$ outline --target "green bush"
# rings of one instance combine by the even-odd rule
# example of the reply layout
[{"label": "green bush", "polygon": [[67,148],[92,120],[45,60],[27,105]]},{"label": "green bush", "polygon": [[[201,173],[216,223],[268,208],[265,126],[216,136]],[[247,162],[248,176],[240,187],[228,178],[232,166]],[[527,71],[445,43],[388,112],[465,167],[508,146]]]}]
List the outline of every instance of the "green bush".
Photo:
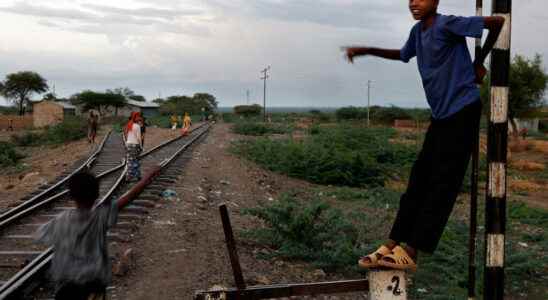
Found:
[{"label": "green bush", "polygon": [[243,105],[235,106],[234,109],[234,113],[237,115],[241,115],[245,117],[257,116],[260,115],[263,110],[261,106],[257,104],[252,104],[254,105]]},{"label": "green bush", "polygon": [[548,133],[548,120],[540,120],[539,123],[539,130],[544,133]]},{"label": "green bush", "polygon": [[395,120],[409,120],[413,118],[410,112],[411,110],[398,107],[394,106],[388,107],[381,107],[375,106],[371,108],[370,117],[374,122],[384,124],[392,125]]},{"label": "green bush", "polygon": [[235,144],[234,151],[239,154],[273,171],[278,172],[294,177],[306,179],[314,183],[355,186],[382,186],[387,179],[400,175],[414,160],[416,156],[416,147],[390,143],[389,139],[396,134],[395,130],[380,128],[362,129],[343,126],[333,128],[314,128],[318,133],[307,137],[304,141],[259,139],[252,141],[242,141]]},{"label": "green bush", "polygon": [[295,259],[310,262],[317,267],[328,271],[332,271],[352,269],[355,264],[356,259],[360,254],[357,241],[359,233],[357,229],[340,210],[334,209],[324,202],[314,201],[304,205],[288,195],[284,195],[277,201],[270,205],[244,210],[244,213],[255,216],[264,221],[267,227],[249,230],[244,233],[245,236],[273,248],[272,253],[264,254],[263,258],[279,257],[285,259]]},{"label": "green bush", "polygon": [[3,167],[7,167],[16,165],[17,163],[23,156],[16,152],[15,147],[16,146],[11,143],[0,141],[0,166]]},{"label": "green bush", "polygon": [[30,132],[19,135],[12,135],[12,141],[18,146],[34,146],[46,144],[58,144],[76,140],[86,137],[87,133],[87,125],[85,120],[77,117],[68,117],[62,122],[54,126],[46,127],[42,132]]},{"label": "green bush", "polygon": [[165,116],[159,115],[160,116],[149,117],[151,118],[146,118],[146,122],[147,126],[156,126],[159,128],[171,128],[171,123],[170,118],[169,116]]},{"label": "green bush", "polygon": [[343,107],[336,110],[335,114],[337,119],[340,120],[358,120],[365,119],[367,116],[367,109],[365,108],[360,108],[351,106],[349,107]]},{"label": "green bush", "polygon": [[291,130],[289,127],[277,124],[269,124],[253,122],[236,122],[232,128],[233,132],[238,134],[247,135],[259,136],[269,134],[283,134],[291,132]]}]

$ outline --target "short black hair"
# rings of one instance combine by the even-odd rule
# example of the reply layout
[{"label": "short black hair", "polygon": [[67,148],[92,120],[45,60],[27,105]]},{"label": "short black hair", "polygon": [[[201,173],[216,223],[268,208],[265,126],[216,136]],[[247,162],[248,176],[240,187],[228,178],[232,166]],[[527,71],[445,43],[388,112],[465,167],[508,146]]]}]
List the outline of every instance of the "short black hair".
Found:
[{"label": "short black hair", "polygon": [[88,172],[79,172],[71,177],[68,184],[69,188],[69,194],[77,203],[81,204],[85,207],[91,207],[99,196],[99,182],[97,178],[92,174]]}]

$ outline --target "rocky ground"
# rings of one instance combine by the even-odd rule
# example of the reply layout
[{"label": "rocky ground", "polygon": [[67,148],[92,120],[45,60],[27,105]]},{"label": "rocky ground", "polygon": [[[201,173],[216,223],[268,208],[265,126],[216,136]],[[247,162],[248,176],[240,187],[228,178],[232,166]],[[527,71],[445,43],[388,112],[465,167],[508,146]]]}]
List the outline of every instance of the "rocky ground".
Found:
[{"label": "rocky ground", "polygon": [[[240,234],[242,230],[258,226],[258,221],[239,213],[239,209],[253,207],[259,203],[271,201],[282,192],[294,189],[308,188],[310,184],[266,171],[249,162],[243,161],[231,154],[228,150],[229,145],[236,137],[225,123],[214,126],[207,139],[195,149],[193,159],[184,166],[185,171],[178,182],[171,187],[177,192],[178,200],[168,202],[164,201],[150,216],[133,237],[129,247],[133,247],[133,259],[129,273],[124,276],[116,276],[114,282],[113,299],[191,299],[195,291],[208,289],[214,286],[232,287],[234,284],[218,209],[219,204],[226,203],[229,209],[236,239],[240,241],[238,248],[243,272],[247,285],[321,281],[331,279],[321,270],[316,270],[301,264],[278,261],[271,262],[257,259],[254,254],[262,250],[241,242]],[[362,295],[353,295],[348,299],[361,299]]]}]

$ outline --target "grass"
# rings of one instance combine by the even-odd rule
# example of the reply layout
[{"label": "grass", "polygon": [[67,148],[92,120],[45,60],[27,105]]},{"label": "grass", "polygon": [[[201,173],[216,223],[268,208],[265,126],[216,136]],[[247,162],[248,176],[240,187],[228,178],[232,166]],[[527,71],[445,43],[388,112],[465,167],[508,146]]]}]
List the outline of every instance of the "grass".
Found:
[{"label": "grass", "polygon": [[80,139],[86,137],[87,133],[87,126],[85,120],[77,117],[67,117],[64,121],[56,125],[47,127],[43,131],[37,132],[28,132],[21,135],[13,135],[12,140],[15,145],[24,147],[31,146],[48,145],[59,144]]},{"label": "grass", "polygon": [[24,156],[18,153],[15,148],[16,148],[14,144],[6,142],[0,141],[0,167],[4,168],[9,167],[15,166],[17,165],[19,160],[24,157]]},{"label": "grass", "polygon": [[232,130],[234,133],[238,134],[256,136],[261,136],[269,134],[284,134],[289,133],[293,130],[290,126],[286,126],[278,124],[270,123],[264,123],[244,121],[242,122],[237,122],[233,125]]},{"label": "grass", "polygon": [[265,138],[238,142],[234,144],[232,149],[236,154],[255,162],[270,170],[316,183],[323,184],[344,185],[357,187],[370,186],[383,186],[388,178],[397,178],[405,173],[406,166],[410,166],[416,156],[416,147],[390,143],[389,139],[395,136],[396,132],[392,129],[380,128],[361,129],[348,126],[338,126],[331,128],[314,127],[315,134],[308,136],[302,141],[296,141],[291,139],[273,140]]},{"label": "grass", "polygon": [[[348,277],[357,276],[356,262],[359,257],[375,249],[386,236],[396,211],[399,193],[383,188],[377,188],[368,190],[343,187],[321,187],[311,193],[304,191],[299,193],[285,194],[275,201],[252,209],[244,210],[246,214],[252,215],[263,221],[264,226],[246,231],[244,236],[253,242],[266,246],[268,250],[260,255],[262,259],[280,259],[309,262],[314,268],[320,268],[327,272]],[[548,212],[528,207],[522,203],[508,202],[508,223],[506,261],[506,292],[512,295],[531,296],[527,299],[547,299],[532,297],[533,294],[545,297],[548,290],[542,285],[548,278],[548,238]],[[409,290],[412,299],[462,299],[467,297],[468,225],[460,216],[453,215],[447,225],[435,254],[431,255],[421,254],[419,271],[415,274],[410,275],[413,283]],[[478,234],[477,281],[477,292],[482,293],[483,254],[482,232],[481,227]],[[481,207],[479,215],[484,215]],[[479,224],[483,224],[483,219],[479,219]]]},{"label": "grass", "polygon": [[[275,201],[264,204],[244,212],[261,220],[264,226],[245,231],[245,237],[250,241],[264,246],[267,250],[261,251],[260,257],[266,259],[281,259],[304,262],[330,273],[352,278],[360,276],[356,267],[357,258],[376,249],[387,236],[396,213],[401,193],[383,186],[388,179],[401,181],[405,179],[418,150],[416,145],[406,145],[405,141],[421,141],[421,134],[406,134],[397,136],[395,130],[383,128],[358,129],[340,124],[332,127],[312,126],[303,140],[261,138],[235,143],[232,148],[234,152],[270,170],[324,185],[313,189],[285,194]],[[532,208],[522,203],[508,201],[507,207],[506,262],[506,294],[526,299],[548,299],[548,290],[544,284],[548,278],[548,211]],[[464,299],[467,294],[468,219],[458,208],[452,215],[442,236],[437,251],[432,255],[421,255],[419,272],[410,276],[412,283],[409,290],[411,299]],[[482,292],[483,260],[484,206],[480,196],[477,256],[477,289],[480,299]],[[396,144],[389,141],[396,137],[405,142]],[[481,169],[486,170],[485,157],[480,160]],[[483,171],[480,175],[480,181],[486,179]],[[465,185],[469,185],[469,174],[465,180]]]}]

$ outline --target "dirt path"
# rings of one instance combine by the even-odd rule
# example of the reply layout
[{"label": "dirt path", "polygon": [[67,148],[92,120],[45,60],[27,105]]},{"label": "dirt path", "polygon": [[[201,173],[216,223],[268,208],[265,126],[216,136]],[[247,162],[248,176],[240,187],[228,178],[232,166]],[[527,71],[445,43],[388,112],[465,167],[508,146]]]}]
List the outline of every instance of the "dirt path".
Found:
[{"label": "dirt path", "polygon": [[[235,233],[238,240],[241,229],[257,226],[258,222],[238,213],[239,209],[254,206],[260,201],[269,201],[282,192],[297,188],[307,188],[309,184],[265,171],[230,154],[227,150],[231,141],[237,139],[224,123],[215,126],[204,142],[197,147],[191,160],[184,167],[185,171],[173,188],[178,194],[180,201],[165,202],[152,213],[128,246],[133,248],[135,255],[133,267],[125,277],[116,277],[114,283],[113,299],[191,299],[196,290],[207,289],[215,285],[228,286],[234,285],[217,206],[223,201],[228,204]],[[270,262],[256,259],[254,255],[259,249],[240,243],[238,248],[245,279],[248,284],[262,284],[315,281],[328,279],[322,271],[309,269],[302,265],[285,263],[280,261]],[[360,298],[354,295],[353,299]]]}]

